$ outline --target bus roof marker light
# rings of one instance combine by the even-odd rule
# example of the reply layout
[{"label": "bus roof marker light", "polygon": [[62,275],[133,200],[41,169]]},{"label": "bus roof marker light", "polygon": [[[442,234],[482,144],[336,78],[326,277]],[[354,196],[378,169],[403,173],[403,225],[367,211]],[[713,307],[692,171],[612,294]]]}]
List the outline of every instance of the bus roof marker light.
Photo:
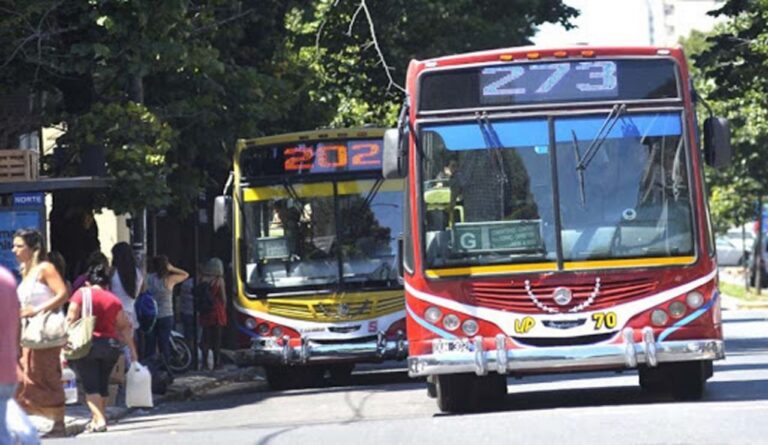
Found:
[{"label": "bus roof marker light", "polygon": [[568,56],[568,53],[565,51],[556,51],[552,54],[557,58],[564,58]]},{"label": "bus roof marker light", "polygon": [[499,56],[499,60],[504,61],[510,61],[514,60],[514,56],[510,54],[503,54]]},{"label": "bus roof marker light", "polygon": [[582,57],[594,57],[595,55],[595,51],[593,50],[582,50],[580,53]]},{"label": "bus roof marker light", "polygon": [[657,52],[657,54],[662,55],[667,55],[671,54],[671,51],[668,49],[658,49]]},{"label": "bus roof marker light", "polygon": [[531,52],[526,54],[527,58],[531,60],[536,60],[541,58],[541,54],[538,52]]}]

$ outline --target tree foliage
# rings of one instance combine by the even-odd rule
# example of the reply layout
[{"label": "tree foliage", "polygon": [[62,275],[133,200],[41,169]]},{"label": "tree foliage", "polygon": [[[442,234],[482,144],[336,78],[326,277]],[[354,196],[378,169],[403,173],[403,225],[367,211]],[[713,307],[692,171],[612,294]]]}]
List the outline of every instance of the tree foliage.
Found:
[{"label": "tree foliage", "polygon": [[712,190],[712,210],[715,222],[720,230],[755,218],[755,203],[768,185],[768,158],[763,153],[768,143],[768,78],[764,75],[768,62],[768,1],[763,0],[755,1],[730,0],[712,14],[725,16],[728,20],[717,27],[695,51],[696,65],[704,79],[696,85],[710,98],[715,111],[729,119],[731,127],[731,141],[734,152],[732,166],[720,172],[708,170],[709,185]]},{"label": "tree foliage", "polygon": [[[563,5],[562,0],[375,0],[320,0],[311,2],[299,0],[0,0],[0,64],[0,84],[5,92],[28,91],[46,99],[45,112],[39,115],[39,125],[62,125],[69,130],[57,145],[59,163],[53,174],[72,174],[73,166],[95,147],[102,151],[107,161],[107,172],[117,183],[97,205],[105,204],[117,211],[174,207],[182,213],[190,211],[201,188],[219,187],[227,176],[236,139],[334,125],[389,124],[402,99],[387,75],[402,82],[409,59],[526,43],[538,24],[549,22],[567,23],[576,11]],[[359,12],[364,4],[371,19]]]}]

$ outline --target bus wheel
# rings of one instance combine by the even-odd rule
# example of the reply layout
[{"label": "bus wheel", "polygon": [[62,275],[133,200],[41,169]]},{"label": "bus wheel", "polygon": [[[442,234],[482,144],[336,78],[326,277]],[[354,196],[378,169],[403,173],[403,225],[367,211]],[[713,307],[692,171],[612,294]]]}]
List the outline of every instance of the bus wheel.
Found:
[{"label": "bus wheel", "polygon": [[678,400],[698,400],[702,398],[707,379],[712,376],[712,361],[692,361],[688,362],[668,363],[661,364],[656,368],[640,368],[639,373],[640,386],[651,394],[669,393]]},{"label": "bus wheel", "polygon": [[433,398],[433,399],[437,397],[436,378],[437,377],[433,375],[429,375],[426,379],[427,395],[429,398]]},{"label": "bus wheel", "polygon": [[713,372],[712,367],[712,361],[693,361],[689,362],[671,363],[671,371],[670,388],[674,397],[679,400],[698,400],[702,398],[707,379],[712,376]]},{"label": "bus wheel", "polygon": [[470,374],[458,374],[454,375],[439,375],[435,377],[436,395],[438,407],[442,412],[458,413],[470,411],[472,406],[473,380],[475,376]]},{"label": "bus wheel", "polygon": [[441,375],[435,376],[436,397],[439,409],[444,412],[462,412],[479,411],[496,408],[504,399],[507,393],[506,376],[495,374],[479,377],[472,374],[460,374],[458,375]]},{"label": "bus wheel", "polygon": [[265,366],[267,384],[271,389],[276,390],[296,389],[310,387],[316,387],[321,385],[323,374],[322,368],[310,366],[298,366],[294,367],[288,366]]},{"label": "bus wheel", "polygon": [[669,387],[664,370],[659,368],[639,368],[639,382],[641,389],[651,394],[660,394],[668,392]]},{"label": "bus wheel", "polygon": [[355,365],[353,364],[335,364],[337,365],[332,365],[327,368],[329,377],[329,380],[332,385],[340,385],[349,384],[351,380],[352,373],[354,369]]}]

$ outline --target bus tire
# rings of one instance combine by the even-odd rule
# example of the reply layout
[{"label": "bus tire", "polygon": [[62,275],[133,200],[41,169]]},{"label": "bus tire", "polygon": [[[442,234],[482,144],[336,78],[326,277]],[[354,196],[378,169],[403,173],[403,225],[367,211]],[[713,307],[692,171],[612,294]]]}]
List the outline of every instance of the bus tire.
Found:
[{"label": "bus tire", "polygon": [[470,411],[472,407],[473,382],[474,376],[470,374],[457,374],[455,375],[439,375],[435,377],[436,394],[437,404],[440,411],[447,413],[461,413]]},{"label": "bus tire", "polygon": [[437,397],[437,390],[435,381],[436,377],[437,376],[431,375],[426,377],[426,381],[427,395],[429,398],[433,398],[433,399]]},{"label": "bus tire", "polygon": [[323,374],[323,369],[311,366],[265,366],[266,379],[269,387],[274,390],[278,390],[297,389],[311,387],[317,387],[321,385]]},{"label": "bus tire", "polygon": [[671,363],[671,391],[674,398],[678,400],[700,400],[704,392],[706,381],[713,375],[712,366],[712,361],[692,361],[690,362]]},{"label": "bus tire", "polygon": [[355,367],[355,363],[351,363],[347,364],[341,364],[329,365],[327,369],[329,377],[329,381],[331,385],[343,385],[350,384],[353,371]]}]

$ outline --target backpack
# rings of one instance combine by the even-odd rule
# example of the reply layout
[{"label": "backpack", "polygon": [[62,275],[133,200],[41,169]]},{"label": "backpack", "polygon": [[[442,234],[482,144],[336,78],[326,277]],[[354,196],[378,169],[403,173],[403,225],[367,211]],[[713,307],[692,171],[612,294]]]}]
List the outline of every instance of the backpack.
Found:
[{"label": "backpack", "polygon": [[211,312],[214,308],[214,297],[211,283],[202,282],[195,285],[192,291],[198,312],[203,314]]},{"label": "backpack", "polygon": [[139,328],[146,332],[152,331],[157,320],[158,310],[157,304],[153,296],[148,290],[138,295],[134,302],[134,311],[139,324]]}]

